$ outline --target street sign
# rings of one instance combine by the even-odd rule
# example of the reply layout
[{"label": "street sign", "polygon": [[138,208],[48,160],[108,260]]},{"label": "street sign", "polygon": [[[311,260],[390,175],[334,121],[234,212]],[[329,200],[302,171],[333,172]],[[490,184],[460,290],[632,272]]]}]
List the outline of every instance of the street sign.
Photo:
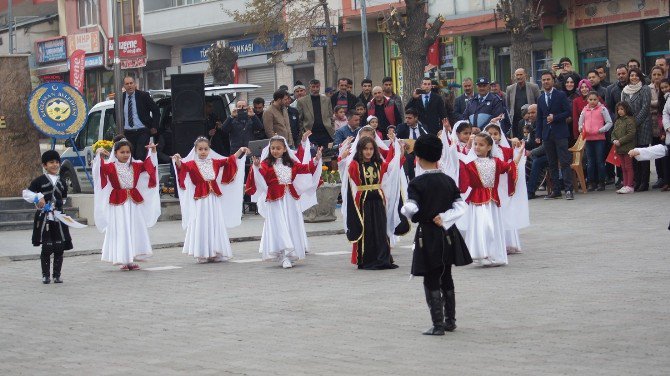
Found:
[{"label": "street sign", "polygon": [[[326,47],[328,44],[328,27],[315,27],[310,30],[310,34],[312,39],[312,47]],[[333,38],[333,45],[336,46],[337,44],[337,33],[335,28],[331,27]]]}]

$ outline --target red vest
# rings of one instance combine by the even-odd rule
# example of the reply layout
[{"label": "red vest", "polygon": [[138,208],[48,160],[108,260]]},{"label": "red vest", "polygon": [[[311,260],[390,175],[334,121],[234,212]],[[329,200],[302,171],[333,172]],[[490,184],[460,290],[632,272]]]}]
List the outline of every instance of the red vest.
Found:
[{"label": "red vest", "polygon": [[152,188],[156,187],[156,168],[149,157],[143,162],[131,162],[134,177],[133,182],[133,187],[129,189],[122,188],[118,176],[114,163],[106,163],[101,158],[100,172],[102,188],[106,187],[108,181],[111,185],[112,189],[109,200],[109,203],[113,205],[123,205],[129,199],[138,204],[143,203],[143,198],[137,188],[137,184],[139,177],[142,172],[147,172],[149,176],[148,188]]},{"label": "red vest", "polygon": [[[398,125],[395,118],[395,105],[392,101],[391,103],[388,98],[384,98],[384,112],[387,119],[390,125]],[[375,101],[373,98],[368,104],[368,116],[377,116],[375,112]]]},{"label": "red vest", "polygon": [[211,192],[216,196],[221,196],[221,191],[216,181],[222,166],[224,169],[221,178],[221,183],[226,184],[230,183],[234,179],[237,172],[237,162],[234,154],[229,157],[224,159],[214,159],[212,160],[215,179],[210,181],[204,179],[195,161],[183,162],[181,166],[177,169],[179,185],[183,189],[185,189],[185,180],[186,174],[189,174],[191,180],[195,187],[194,199],[198,200],[207,197]]},{"label": "red vest", "polygon": [[[286,184],[280,184],[277,176],[275,172],[274,167],[264,160],[259,169],[268,187],[268,189],[266,201],[276,201],[284,197],[285,193],[288,191],[291,196],[297,200],[300,198],[292,183]],[[292,169],[292,174],[291,181],[295,180],[297,174],[312,174],[316,171],[316,166],[312,160],[307,164],[303,164],[294,162]],[[245,192],[247,194],[252,195],[256,193],[256,188],[253,170],[250,170],[246,183]],[[252,165],[249,169],[253,169]]]},{"label": "red vest", "polygon": [[484,205],[492,201],[498,206],[500,206],[500,201],[498,191],[499,180],[501,174],[507,173],[508,183],[508,192],[510,197],[515,193],[515,189],[517,176],[517,170],[515,162],[506,162],[502,161],[497,158],[493,158],[496,164],[496,173],[494,186],[490,188],[484,187],[480,177],[479,172],[474,161],[467,163],[460,162],[459,183],[460,192],[465,193],[470,186],[472,189],[466,201],[468,204],[479,205]]}]

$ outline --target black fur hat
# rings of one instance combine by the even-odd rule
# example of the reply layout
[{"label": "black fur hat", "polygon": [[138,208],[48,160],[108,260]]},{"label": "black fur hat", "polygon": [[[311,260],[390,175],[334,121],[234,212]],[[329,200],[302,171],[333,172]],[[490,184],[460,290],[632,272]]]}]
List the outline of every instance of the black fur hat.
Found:
[{"label": "black fur hat", "polygon": [[416,141],[414,147],[414,151],[416,156],[422,159],[426,160],[430,162],[436,162],[440,159],[443,145],[441,140],[436,136],[432,134],[426,134],[419,137]]},{"label": "black fur hat", "polygon": [[45,164],[50,161],[55,160],[56,160],[60,163],[62,162],[61,161],[59,153],[54,150],[48,150],[42,154],[41,158],[42,164]]}]

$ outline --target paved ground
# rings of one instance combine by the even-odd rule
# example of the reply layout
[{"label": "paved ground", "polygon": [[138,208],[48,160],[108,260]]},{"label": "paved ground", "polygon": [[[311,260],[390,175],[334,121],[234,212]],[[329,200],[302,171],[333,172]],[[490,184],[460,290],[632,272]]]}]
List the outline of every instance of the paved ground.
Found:
[{"label": "paved ground", "polygon": [[425,337],[419,333],[430,325],[420,279],[407,280],[411,253],[406,241],[394,251],[400,268],[392,271],[358,271],[349,266],[348,246],[343,236],[311,237],[312,251],[305,262],[288,271],[273,264],[256,262],[258,242],[235,243],[236,263],[199,265],[175,248],[159,250],[145,268],[174,266],[178,269],[130,272],[119,272],[93,255],[65,259],[63,285],[41,285],[38,261],[0,262],[0,375],[56,375],[179,374],[304,375],[665,375],[670,365],[670,294],[668,290],[669,194],[654,192],[621,197],[609,192],[577,196],[575,202],[532,200],[533,227],[522,232],[526,254],[511,256],[510,266],[488,269],[471,266],[455,269],[458,330],[443,337]]}]

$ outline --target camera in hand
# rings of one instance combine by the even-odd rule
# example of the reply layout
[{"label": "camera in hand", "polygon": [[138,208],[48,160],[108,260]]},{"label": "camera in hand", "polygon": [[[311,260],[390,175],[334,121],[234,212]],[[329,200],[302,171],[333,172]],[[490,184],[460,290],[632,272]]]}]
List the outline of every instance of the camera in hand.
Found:
[{"label": "camera in hand", "polygon": [[415,90],[416,94],[423,95],[421,94],[425,94],[427,93],[423,90],[418,88]]},{"label": "camera in hand", "polygon": [[237,110],[237,115],[239,119],[247,119],[248,117],[248,113],[246,108],[242,108]]}]

